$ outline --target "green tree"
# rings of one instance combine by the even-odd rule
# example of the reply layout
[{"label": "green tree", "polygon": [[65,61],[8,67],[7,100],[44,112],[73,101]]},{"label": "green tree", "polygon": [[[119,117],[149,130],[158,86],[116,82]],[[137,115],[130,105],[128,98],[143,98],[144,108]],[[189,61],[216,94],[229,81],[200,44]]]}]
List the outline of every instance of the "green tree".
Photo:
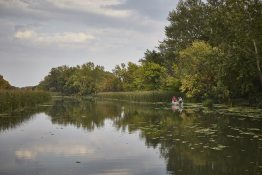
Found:
[{"label": "green tree", "polygon": [[233,97],[234,96],[249,94],[259,90],[256,88],[262,88],[261,58],[262,42],[262,2],[255,0],[240,0],[216,1],[210,0],[208,5],[210,13],[209,21],[213,31],[210,43],[219,46],[227,55],[227,59],[223,68],[227,78],[227,86],[231,89]]},{"label": "green tree", "polygon": [[119,66],[118,64],[113,71],[116,76],[121,81],[123,88],[123,90],[128,91],[136,90],[137,88],[137,83],[136,79],[139,74],[138,72],[139,70],[139,66],[134,63],[130,62],[128,62],[127,66],[123,63]]},{"label": "green tree", "polygon": [[138,74],[139,73],[136,79],[136,81],[138,89],[145,90],[159,90],[163,88],[164,83],[167,76],[166,72],[166,68],[163,67],[158,64],[150,62],[141,65],[139,72],[138,70]]},{"label": "green tree", "polygon": [[143,63],[150,62],[155,63],[161,65],[163,64],[163,58],[161,57],[161,53],[154,50],[153,51],[147,50],[144,54],[144,58],[139,61]]},{"label": "green tree", "polygon": [[217,79],[217,84],[229,91],[231,97],[241,97],[261,91],[262,85],[261,61],[262,57],[261,53],[262,47],[262,1],[256,0],[210,0],[206,1],[196,0],[181,0],[175,10],[170,13],[168,19],[170,23],[166,28],[166,40],[160,44],[164,53],[177,56],[180,51],[190,46],[194,41],[201,40],[206,42],[212,46],[218,48],[224,55],[223,60],[217,65],[220,69],[221,74],[219,79]]},{"label": "green tree", "polygon": [[208,41],[209,39],[210,28],[208,26],[208,14],[206,9],[206,5],[200,0],[187,0],[185,1],[181,0],[178,4],[176,9],[169,13],[168,21],[171,23],[165,27],[165,30],[167,38],[165,41],[166,47],[172,51],[178,52],[183,49],[190,45],[193,41],[198,40]]},{"label": "green tree", "polygon": [[179,57],[177,71],[181,80],[181,90],[186,93],[187,97],[192,97],[200,99],[214,97],[219,98],[223,97],[224,98],[228,96],[227,90],[222,88],[222,85],[219,84],[220,69],[219,64],[223,59],[223,55],[219,49],[215,47],[211,47],[210,45],[202,41],[193,42],[191,46],[179,52]]},{"label": "green tree", "polygon": [[45,77],[43,81],[41,81],[39,86],[45,90],[48,90],[56,92],[64,92],[64,88],[66,84],[68,79],[69,79],[71,73],[70,72],[70,68],[67,66],[60,66],[56,68],[52,68],[49,74]]},{"label": "green tree", "polygon": [[98,91],[101,92],[112,92],[121,91],[123,90],[121,82],[115,75],[109,72],[105,72],[105,73],[101,82],[99,82],[99,84]]},{"label": "green tree", "polygon": [[94,63],[90,62],[84,64],[80,67],[77,70],[74,75],[73,74],[70,80],[71,84],[79,90],[78,94],[81,95],[86,95],[96,93],[98,89],[98,87],[97,85],[101,77],[103,70],[104,72],[103,67],[99,66],[95,66]]}]

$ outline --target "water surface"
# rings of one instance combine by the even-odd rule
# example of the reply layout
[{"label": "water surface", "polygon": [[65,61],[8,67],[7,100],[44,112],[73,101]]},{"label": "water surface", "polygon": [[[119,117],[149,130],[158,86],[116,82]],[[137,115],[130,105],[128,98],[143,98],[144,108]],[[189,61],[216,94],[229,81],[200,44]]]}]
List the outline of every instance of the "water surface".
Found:
[{"label": "water surface", "polygon": [[262,120],[261,111],[257,110],[241,111],[233,111],[221,109],[216,112],[205,113],[193,107],[189,107],[181,112],[168,105],[142,105],[101,101],[93,102],[66,100],[58,100],[51,106],[13,116],[0,116],[0,174],[17,174],[21,175],[26,174],[83,174],[98,175],[102,174],[111,175],[140,175],[144,174],[159,175],[166,174],[219,175],[223,174],[227,175],[252,174],[257,175],[262,174]]}]

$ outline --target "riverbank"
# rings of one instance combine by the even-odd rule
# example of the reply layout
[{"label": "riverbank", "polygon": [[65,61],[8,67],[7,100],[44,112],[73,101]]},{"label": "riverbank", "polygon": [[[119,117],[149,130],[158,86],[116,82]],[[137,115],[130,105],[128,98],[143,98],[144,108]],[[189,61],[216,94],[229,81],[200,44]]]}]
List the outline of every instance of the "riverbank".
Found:
[{"label": "riverbank", "polygon": [[243,98],[237,98],[229,100],[231,101],[221,102],[216,102],[218,101],[212,99],[208,99],[201,101],[195,99],[191,99],[185,98],[184,94],[179,92],[163,91],[134,91],[132,92],[109,92],[99,93],[93,96],[89,96],[88,99],[92,99],[93,98],[101,100],[125,101],[135,103],[170,103],[173,96],[179,97],[183,97],[185,103],[201,104],[201,106],[211,108],[218,105],[224,105],[228,107],[236,107],[240,106],[251,107],[256,107],[261,108],[262,106],[262,101],[258,99],[262,99],[260,96],[257,96],[256,99],[252,98],[245,99]]},{"label": "riverbank", "polygon": [[95,98],[102,99],[107,99],[123,101],[138,102],[170,102],[172,98],[172,96],[175,96],[180,97],[178,96],[184,97],[184,95],[183,94],[178,92],[164,91],[136,91],[132,92],[107,92],[99,93],[95,95]]},{"label": "riverbank", "polygon": [[49,101],[50,99],[51,101],[51,96],[48,92],[38,91],[15,90],[14,90],[1,90],[0,93],[0,113],[9,113],[23,110],[26,108],[36,107],[38,105]]}]

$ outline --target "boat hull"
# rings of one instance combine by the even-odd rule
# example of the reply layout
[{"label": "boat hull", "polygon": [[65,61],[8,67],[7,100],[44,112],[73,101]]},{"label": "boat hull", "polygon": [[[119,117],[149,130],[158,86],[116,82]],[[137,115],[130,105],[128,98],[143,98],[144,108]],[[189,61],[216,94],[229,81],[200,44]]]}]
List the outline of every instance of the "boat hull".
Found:
[{"label": "boat hull", "polygon": [[183,102],[181,102],[175,101],[177,102],[172,101],[172,105],[181,106],[183,106]]}]

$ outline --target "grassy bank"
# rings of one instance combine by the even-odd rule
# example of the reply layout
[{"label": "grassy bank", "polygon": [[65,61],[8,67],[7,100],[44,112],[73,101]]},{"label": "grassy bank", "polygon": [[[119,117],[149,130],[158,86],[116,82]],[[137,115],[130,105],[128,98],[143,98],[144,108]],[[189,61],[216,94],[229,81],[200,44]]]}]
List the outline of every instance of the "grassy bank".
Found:
[{"label": "grassy bank", "polygon": [[5,91],[1,90],[0,93],[0,113],[7,113],[19,110],[22,110],[27,107],[33,107],[37,106],[37,105],[48,101],[51,99],[51,95],[50,94],[46,92],[36,91],[32,91],[16,90],[12,90],[8,91],[4,90]]},{"label": "grassy bank", "polygon": [[183,96],[183,94],[169,91],[136,91],[132,92],[109,92],[99,93],[95,96],[99,99],[109,99],[126,101],[141,102],[170,102],[172,98],[172,96]]}]

